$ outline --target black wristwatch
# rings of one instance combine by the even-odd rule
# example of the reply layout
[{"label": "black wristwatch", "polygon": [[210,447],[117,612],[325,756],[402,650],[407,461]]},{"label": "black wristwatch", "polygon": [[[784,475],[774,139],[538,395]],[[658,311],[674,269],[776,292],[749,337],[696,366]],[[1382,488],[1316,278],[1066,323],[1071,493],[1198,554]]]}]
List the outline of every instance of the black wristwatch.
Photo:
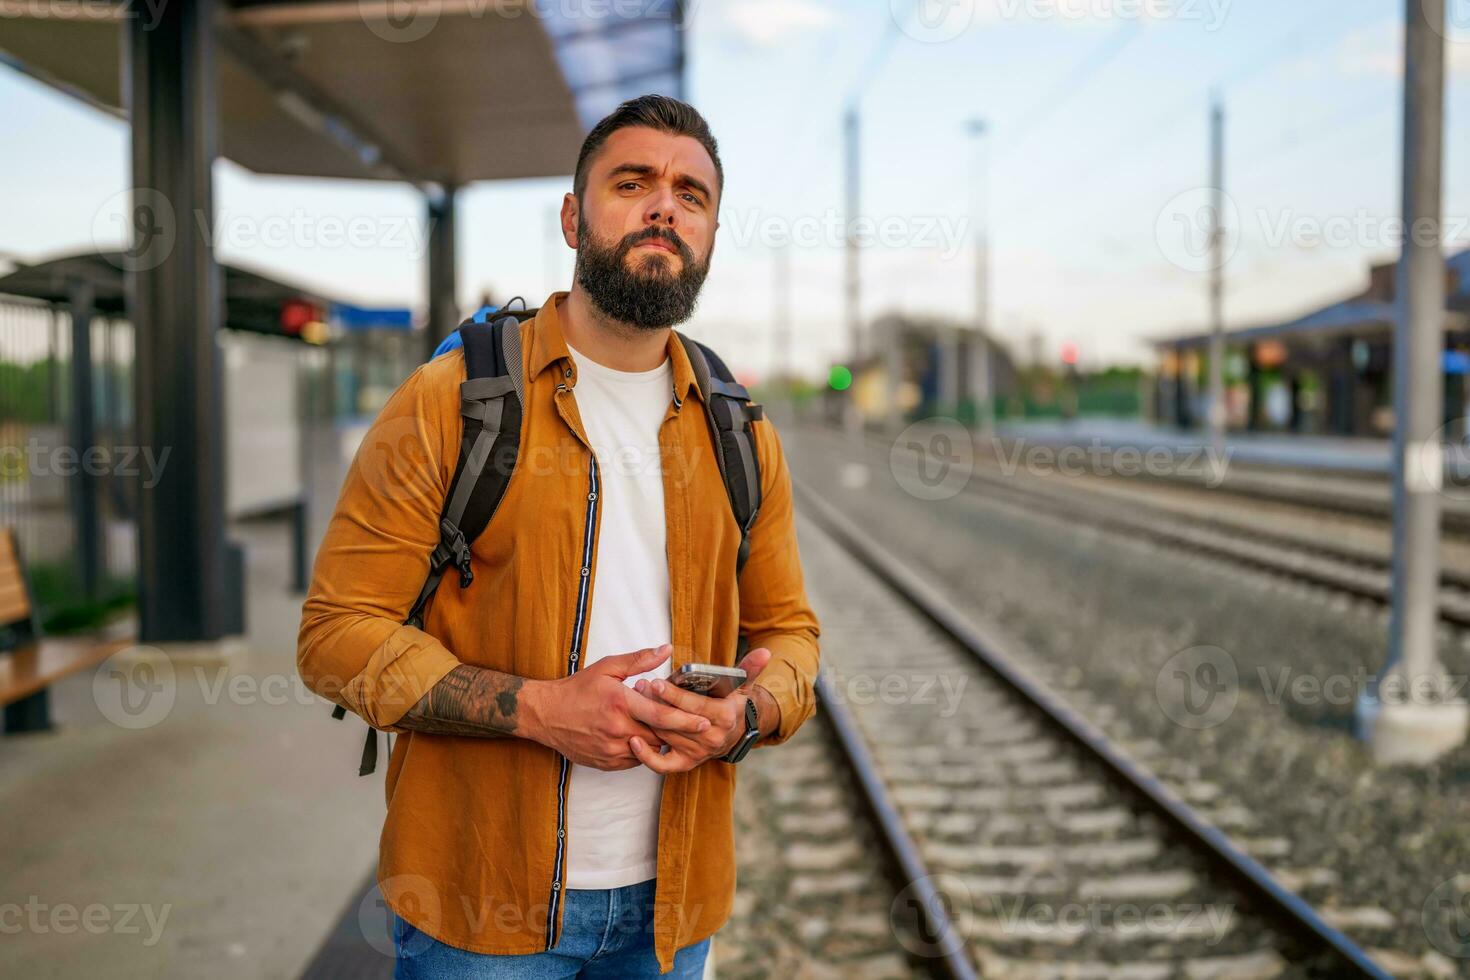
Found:
[{"label": "black wristwatch", "polygon": [[733,764],[740,762],[751,749],[760,736],[757,710],[753,697],[747,697],[745,703],[745,731],[728,753],[721,757],[723,761]]}]

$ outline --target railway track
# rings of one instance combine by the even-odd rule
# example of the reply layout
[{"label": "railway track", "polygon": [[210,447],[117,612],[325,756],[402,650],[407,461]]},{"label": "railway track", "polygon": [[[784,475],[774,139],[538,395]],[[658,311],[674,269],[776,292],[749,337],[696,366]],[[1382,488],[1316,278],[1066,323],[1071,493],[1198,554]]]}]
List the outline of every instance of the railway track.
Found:
[{"label": "railway track", "polygon": [[[1390,559],[1367,549],[1342,546],[1222,519],[1182,513],[1170,508],[1127,497],[1124,493],[1099,493],[1047,477],[1005,475],[981,460],[965,483],[964,492],[984,495],[986,499],[1059,519],[1221,559],[1386,606],[1391,601]],[[1470,628],[1470,576],[1455,569],[1441,569],[1438,609],[1441,621],[1459,628]],[[909,467],[917,473],[921,464],[916,452],[890,452],[888,463]],[[869,448],[889,450],[889,441],[872,434],[864,434]]]},{"label": "railway track", "polygon": [[[892,909],[908,950],[946,977],[1002,976],[1028,980],[1103,977],[1232,980],[1291,976],[1386,977],[1390,975],[1282,882],[1312,882],[1320,870],[1292,867],[1289,848],[1238,846],[1188,801],[1159,780],[1132,755],[1061,701],[994,636],[985,633],[830,504],[797,484],[801,513],[821,530],[818,551],[807,558],[822,574],[810,587],[824,605],[824,650],[834,651],[818,685],[825,717],[878,829],[902,889]],[[919,694],[923,682],[954,696],[939,708]],[[861,690],[903,689],[905,697],[857,696]]]}]

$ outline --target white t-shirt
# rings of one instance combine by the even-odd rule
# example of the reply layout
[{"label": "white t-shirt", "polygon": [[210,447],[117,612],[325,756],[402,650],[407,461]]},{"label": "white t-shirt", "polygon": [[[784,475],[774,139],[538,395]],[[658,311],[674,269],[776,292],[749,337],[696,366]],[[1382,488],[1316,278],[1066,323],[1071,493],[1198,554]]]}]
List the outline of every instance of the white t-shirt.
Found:
[{"label": "white t-shirt", "polygon": [[[672,401],[672,368],[668,359],[651,371],[623,372],[605,366],[571,348],[578,378],[573,394],[599,466],[601,502],[596,564],[583,668],[606,656],[631,652],[672,642],[663,486],[657,433]],[[664,777],[643,766],[612,772],[573,764],[569,790],[566,888],[601,889],[627,886],[656,876],[658,815]],[[654,670],[625,680],[630,687],[639,677],[668,677],[668,662]]]}]

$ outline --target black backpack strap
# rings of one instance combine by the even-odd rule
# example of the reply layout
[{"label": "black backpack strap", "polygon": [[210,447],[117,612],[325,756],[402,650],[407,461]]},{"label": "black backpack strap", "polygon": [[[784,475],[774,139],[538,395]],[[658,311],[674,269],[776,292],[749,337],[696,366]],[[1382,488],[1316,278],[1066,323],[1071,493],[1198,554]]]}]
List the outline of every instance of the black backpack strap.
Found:
[{"label": "black backpack strap", "polygon": [[[468,320],[460,325],[467,377],[460,387],[463,426],[458,462],[440,515],[440,539],[430,556],[428,576],[403,623],[422,629],[423,611],[451,564],[458,570],[461,589],[473,582],[470,545],[484,531],[503,499],[518,457],[524,401],[524,383],[521,334],[518,317],[533,316],[534,310],[494,317],[487,324]],[[377,761],[377,731],[369,725],[358,774],[367,775],[375,770]],[[340,705],[333,708],[333,718],[343,718],[347,710]]]},{"label": "black backpack strap", "polygon": [[440,519],[440,542],[431,554],[429,574],[404,623],[422,628],[422,611],[451,563],[458,569],[461,589],[473,582],[469,545],[483,532],[502,500],[518,456],[524,388],[518,319],[508,315],[483,324],[470,322],[461,325],[467,379],[461,383],[462,436],[459,458]]},{"label": "black backpack strap", "polygon": [[745,387],[736,382],[732,373],[713,350],[679,332],[679,337],[690,360],[716,440],[716,457],[736,521],[742,533],[737,562],[737,577],[749,555],[749,532],[758,514],[761,503],[761,476],[751,423],[764,417],[762,405],[754,402]]}]

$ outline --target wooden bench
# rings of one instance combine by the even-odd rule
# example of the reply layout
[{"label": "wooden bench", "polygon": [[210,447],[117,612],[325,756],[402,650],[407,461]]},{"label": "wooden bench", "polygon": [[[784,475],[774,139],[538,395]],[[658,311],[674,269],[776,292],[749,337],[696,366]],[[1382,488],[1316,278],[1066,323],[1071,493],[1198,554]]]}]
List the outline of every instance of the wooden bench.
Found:
[{"label": "wooden bench", "polygon": [[4,729],[6,733],[43,730],[50,728],[49,687],[66,676],[94,666],[133,641],[126,637],[43,638],[13,529],[0,527],[0,705],[4,705]]}]

